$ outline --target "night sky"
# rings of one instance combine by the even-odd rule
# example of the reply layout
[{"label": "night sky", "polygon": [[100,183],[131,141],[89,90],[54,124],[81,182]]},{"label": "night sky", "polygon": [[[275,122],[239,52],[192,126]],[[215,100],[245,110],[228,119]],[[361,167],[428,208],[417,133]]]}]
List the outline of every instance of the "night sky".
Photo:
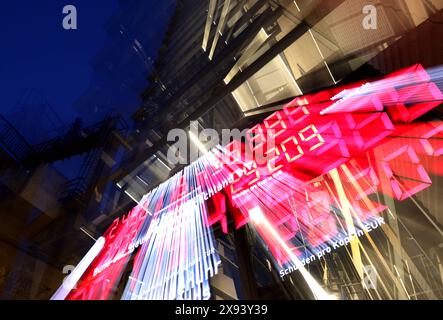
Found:
[{"label": "night sky", "polygon": [[[85,121],[84,115],[75,111],[74,106],[92,88],[97,87],[97,74],[91,64],[101,50],[109,44],[110,38],[105,29],[106,25],[119,9],[119,0],[12,0],[2,2],[0,8],[0,71],[1,81],[0,92],[1,96],[0,115],[5,116],[14,127],[29,144],[35,145],[64,134],[77,117],[82,118],[82,124],[92,124]],[[147,12],[146,23],[143,27],[149,36],[144,39],[146,55],[154,57],[163,39],[163,33],[169,20],[166,7],[173,9],[174,0],[143,0],[152,11]],[[57,161],[54,165],[69,179],[76,177],[83,155]],[[67,5],[74,5],[77,10],[77,30],[64,30],[63,25],[63,8]],[[147,83],[147,71],[136,65],[134,70],[140,74],[140,92]],[[139,91],[129,97],[119,93],[111,99],[132,99],[133,109],[138,106]],[[34,95],[22,104],[16,103],[29,89]],[[95,117],[92,111],[92,122],[100,121],[103,116]],[[50,110],[39,102],[47,100]],[[105,86],[102,92],[106,96],[106,90],[117,91]],[[131,101],[126,101],[120,105],[129,105]],[[119,79],[110,79],[120,85]],[[114,53],[119,57],[119,47]],[[129,113],[135,111],[125,108]],[[138,12],[132,12],[136,17]]]},{"label": "night sky", "polygon": [[[117,10],[117,0],[18,0],[13,1],[2,1],[0,11],[0,34],[1,42],[0,51],[1,99],[0,114],[6,114],[14,112],[14,107],[18,99],[26,89],[32,88],[45,97],[65,123],[71,122],[75,116],[72,106],[73,102],[83,93],[91,82],[93,73],[90,62],[93,57],[104,44],[106,35],[104,25]],[[69,4],[76,5],[78,16],[78,30],[65,30],[62,26],[63,17],[62,10],[64,6]]]}]

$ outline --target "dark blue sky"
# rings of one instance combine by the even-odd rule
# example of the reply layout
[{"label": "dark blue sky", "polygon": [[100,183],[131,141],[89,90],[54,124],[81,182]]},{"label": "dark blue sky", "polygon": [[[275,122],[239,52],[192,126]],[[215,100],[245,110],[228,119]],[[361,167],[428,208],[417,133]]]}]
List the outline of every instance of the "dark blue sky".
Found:
[{"label": "dark blue sky", "polygon": [[[45,97],[64,121],[70,122],[75,115],[71,108],[73,103],[85,90],[91,82],[93,73],[89,62],[103,45],[106,37],[104,25],[117,9],[117,0],[16,0],[14,1],[2,1],[0,12],[0,37],[1,41],[0,52],[1,100],[0,113],[6,114],[14,111],[13,107],[24,89],[34,88]],[[64,6],[70,4],[75,5],[78,12],[78,30],[64,30],[62,26],[63,15],[62,10]]]}]

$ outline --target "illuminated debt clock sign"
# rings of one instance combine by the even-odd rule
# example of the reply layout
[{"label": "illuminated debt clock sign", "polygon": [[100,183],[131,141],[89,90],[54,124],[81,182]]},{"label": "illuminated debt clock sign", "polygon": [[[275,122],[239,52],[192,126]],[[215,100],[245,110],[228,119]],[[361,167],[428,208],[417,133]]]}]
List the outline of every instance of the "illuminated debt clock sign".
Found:
[{"label": "illuminated debt clock sign", "polygon": [[[443,94],[433,81],[440,79],[441,70],[432,70],[432,77],[419,64],[382,78],[299,97],[249,130],[246,141],[235,141],[225,146],[218,146],[144,196],[138,205],[122,218],[116,219],[104,234],[54,295],[52,299],[109,299],[118,287],[125,286],[121,299],[206,299],[210,298],[209,279],[216,275],[220,262],[211,226],[220,224],[222,231],[228,233],[228,211],[237,229],[248,223],[269,251],[284,275],[293,270],[300,270],[308,283],[313,281],[303,268],[303,264],[330,251],[334,243],[346,244],[350,237],[363,235],[371,223],[382,225],[381,215],[387,207],[371,199],[371,195],[379,192],[401,201],[429,187],[432,183],[431,175],[442,175],[441,157],[443,150],[443,121],[422,122],[420,118],[443,102]],[[254,156],[258,150],[266,157],[266,162]]]}]

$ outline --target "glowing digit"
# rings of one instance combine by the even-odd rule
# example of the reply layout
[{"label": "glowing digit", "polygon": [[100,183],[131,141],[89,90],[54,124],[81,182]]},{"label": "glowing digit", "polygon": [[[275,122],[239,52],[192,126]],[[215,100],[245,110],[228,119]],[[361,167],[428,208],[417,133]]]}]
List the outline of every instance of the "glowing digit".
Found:
[{"label": "glowing digit", "polygon": [[443,155],[443,147],[441,138],[443,130],[443,124],[439,123],[435,124],[431,124],[433,128],[432,130],[431,130],[422,137],[425,139],[420,139],[420,142],[423,147],[424,148],[427,155],[437,157]]},{"label": "glowing digit", "polygon": [[290,163],[298,159],[303,156],[304,153],[301,148],[296,138],[295,137],[291,137],[287,139],[281,144],[281,147],[283,151],[288,162]]},{"label": "glowing digit", "polygon": [[268,151],[268,153],[274,153],[274,157],[271,158],[267,164],[267,167],[270,175],[274,173],[282,168],[283,168],[283,164],[281,164],[281,160],[282,152],[281,152],[279,147],[277,147],[272,150]]},{"label": "glowing digit", "polygon": [[273,114],[264,120],[264,124],[267,132],[269,136],[273,136],[275,143],[281,143],[282,140],[290,134],[290,130],[288,130],[287,118],[284,114],[284,113],[280,111]]},{"label": "glowing digit", "polygon": [[364,114],[346,114],[345,118],[349,127],[353,130],[352,134],[355,141],[360,151],[364,151],[373,146],[379,142],[393,132],[395,128],[393,124],[386,113],[382,113]]},{"label": "glowing digit", "polygon": [[[304,142],[308,142],[315,138],[318,140],[318,143],[310,147],[309,151],[312,151],[322,146],[325,142],[325,141],[321,135],[319,134],[317,128],[316,129],[315,125],[312,124],[307,127],[299,132],[299,135],[302,141]],[[309,130],[312,130],[313,133],[308,137],[305,137],[303,134]]]},{"label": "glowing digit", "polygon": [[399,200],[404,200],[421,191],[429,187],[432,182],[424,167],[420,163],[419,159],[413,148],[407,145],[398,149],[387,157],[385,157],[381,163],[382,168],[383,168],[390,183],[395,196]]}]

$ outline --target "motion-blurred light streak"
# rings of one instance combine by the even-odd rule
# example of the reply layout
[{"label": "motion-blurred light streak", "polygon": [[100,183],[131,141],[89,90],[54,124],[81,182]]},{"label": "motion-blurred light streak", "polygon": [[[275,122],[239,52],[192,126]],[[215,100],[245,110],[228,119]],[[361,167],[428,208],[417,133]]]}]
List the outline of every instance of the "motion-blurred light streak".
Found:
[{"label": "motion-blurred light streak", "polygon": [[[347,238],[350,244],[350,250],[344,246],[352,259],[358,275],[362,278],[363,262],[371,260],[358,237],[351,239],[353,235],[365,235],[379,259],[384,258],[364,227],[382,217],[388,206],[380,201],[378,195],[382,194],[394,201],[403,201],[432,186],[432,175],[443,175],[443,171],[434,163],[441,163],[443,122],[439,120],[423,122],[420,117],[443,103],[443,95],[439,88],[443,82],[443,68],[435,68],[427,72],[419,64],[384,77],[334,88],[297,98],[248,131],[246,142],[236,141],[207,150],[191,131],[190,140],[204,153],[201,157],[144,196],[126,216],[115,220],[103,237],[103,247],[89,263],[76,274],[77,289],[58,291],[57,297],[69,299],[110,299],[121,280],[125,281],[122,299],[209,299],[209,278],[217,274],[220,261],[211,227],[220,223],[222,233],[228,233],[228,220],[232,218],[234,227],[239,228],[250,222],[260,242],[269,250],[277,268],[296,266],[317,299],[333,299],[305,268],[302,261],[323,257],[335,243]],[[399,291],[403,291],[403,287],[391,270],[385,270]],[[129,267],[130,276],[122,278]],[[382,268],[389,269],[383,260]],[[382,283],[384,289],[389,286]]]}]

